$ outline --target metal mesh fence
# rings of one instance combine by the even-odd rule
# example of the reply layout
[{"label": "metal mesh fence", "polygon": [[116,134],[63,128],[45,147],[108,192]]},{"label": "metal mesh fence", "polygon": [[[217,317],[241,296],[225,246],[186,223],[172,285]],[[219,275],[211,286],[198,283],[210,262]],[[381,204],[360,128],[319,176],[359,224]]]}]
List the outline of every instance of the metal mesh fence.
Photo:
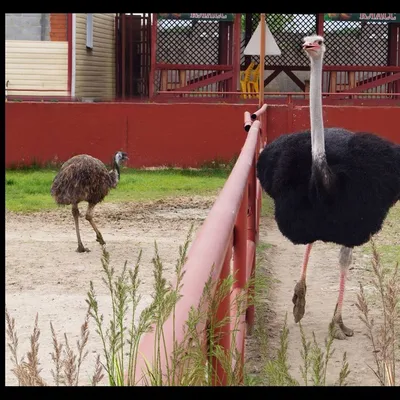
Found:
[{"label": "metal mesh fence", "polygon": [[210,64],[214,65],[218,64],[219,58],[219,48],[220,30],[221,24],[231,24],[231,22],[186,20],[163,19],[158,21],[157,32],[157,62],[161,63],[182,64],[198,64],[205,65]]},{"label": "metal mesh fence", "polygon": [[[388,24],[380,22],[329,21],[324,22],[324,36],[327,49],[324,60],[325,65],[359,65],[372,66],[387,65],[388,51]],[[267,14],[267,20],[268,26],[278,46],[282,52],[281,56],[265,56],[265,66],[308,66],[309,62],[301,50],[301,44],[304,36],[316,33],[316,14]],[[259,56],[244,56],[243,52],[251,36],[258,26],[260,19],[260,14],[251,14],[251,20],[244,15],[242,19],[241,66],[246,67],[252,59],[255,63],[259,63]],[[252,33],[246,38],[245,33],[246,29]]]},{"label": "metal mesh fence", "polygon": [[[282,54],[279,56],[265,56],[265,66],[308,66],[309,62],[302,50],[301,46],[303,37],[312,34],[316,32],[316,14],[267,14],[266,19],[269,28]],[[251,14],[251,21],[247,27],[246,16],[242,17],[241,66],[248,65],[250,58],[257,64],[259,63],[259,56],[254,56],[244,57],[243,52],[247,44],[245,33],[246,29],[250,30],[252,35],[260,22],[260,14]]]},{"label": "metal mesh fence", "polygon": [[324,60],[325,65],[368,65],[372,66],[387,65],[388,53],[388,23],[340,21],[326,21],[324,24],[324,35],[327,48]]}]

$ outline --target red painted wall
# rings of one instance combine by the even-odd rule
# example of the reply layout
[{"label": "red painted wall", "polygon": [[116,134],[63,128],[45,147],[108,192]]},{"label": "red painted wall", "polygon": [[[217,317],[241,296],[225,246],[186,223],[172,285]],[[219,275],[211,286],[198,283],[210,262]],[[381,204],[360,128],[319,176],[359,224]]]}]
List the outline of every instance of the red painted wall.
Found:
[{"label": "red painted wall", "polygon": [[[6,102],[6,166],[18,164],[30,164],[34,159],[38,162],[64,161],[73,155],[83,153],[90,154],[108,163],[116,150],[126,150],[130,158],[128,167],[140,167],[171,165],[186,167],[198,167],[203,163],[218,159],[228,161],[238,154],[245,139],[245,133],[243,129],[243,112],[249,109],[248,105],[216,104],[190,104],[84,103],[36,103],[24,102],[18,103]],[[356,131],[370,131],[394,141],[400,144],[400,107],[338,106],[327,106],[323,109],[326,127],[339,126]],[[268,140],[272,140],[283,133],[288,133],[309,128],[309,115],[308,106],[276,105],[269,108],[267,112]]]},{"label": "red painted wall", "polygon": [[[324,127],[341,127],[356,132],[368,132],[376,134],[397,143],[400,143],[400,107],[380,106],[336,106],[330,105],[324,107]],[[268,139],[269,141],[274,139],[283,133],[296,132],[310,128],[309,111],[309,106],[279,105],[270,106],[267,113]]]}]

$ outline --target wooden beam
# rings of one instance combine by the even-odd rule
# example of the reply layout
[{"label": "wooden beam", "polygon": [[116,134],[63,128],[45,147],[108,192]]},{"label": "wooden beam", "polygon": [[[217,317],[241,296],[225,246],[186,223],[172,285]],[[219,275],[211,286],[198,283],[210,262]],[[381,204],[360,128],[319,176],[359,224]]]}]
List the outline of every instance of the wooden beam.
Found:
[{"label": "wooden beam", "polygon": [[388,24],[388,59],[387,61],[388,65],[392,66],[396,66],[397,62],[397,37],[398,29],[400,28],[400,24],[395,23],[397,24]]},{"label": "wooden beam", "polygon": [[230,72],[222,73],[213,77],[199,81],[195,83],[175,89],[171,90],[171,92],[176,91],[191,91],[208,85],[216,83],[222,80],[232,79],[231,78],[233,77],[233,73],[231,70]]},{"label": "wooden beam", "polygon": [[120,69],[121,61],[120,56],[121,56],[120,52],[121,50],[119,34],[120,18],[120,13],[116,13],[115,22],[115,66],[116,88],[116,92],[115,94],[117,98],[121,96],[120,89],[120,84],[121,74]]},{"label": "wooden beam", "polygon": [[265,39],[266,27],[266,17],[265,13],[261,13],[260,16],[260,60],[259,81],[260,79],[259,88],[259,108],[261,108],[264,103],[264,81],[265,59],[265,44],[266,37]]},{"label": "wooden beam", "polygon": [[189,64],[180,64],[160,63],[155,63],[155,69],[157,70],[161,69],[172,70],[206,70],[225,71],[229,71],[233,70],[233,66],[231,65],[217,65]]},{"label": "wooden beam", "polygon": [[149,88],[149,98],[151,99],[155,94],[155,75],[156,67],[155,69],[156,63],[156,54],[157,32],[157,15],[158,14],[154,13],[152,14],[153,18],[151,29],[151,40],[150,59]]},{"label": "wooden beam", "polygon": [[291,70],[284,70],[285,73],[291,78],[294,83],[296,83],[299,88],[304,92],[305,90],[305,84],[295,75],[294,74]]},{"label": "wooden beam", "polygon": [[395,73],[395,74],[381,78],[367,84],[358,86],[356,88],[352,88],[339,92],[342,93],[358,93],[381,85],[399,80],[400,80],[400,73]]},{"label": "wooden beam", "polygon": [[121,95],[123,99],[125,99],[125,95],[126,69],[126,14],[122,12],[121,19],[121,37],[122,35],[121,44],[122,49],[121,74],[122,88]]},{"label": "wooden beam", "polygon": [[266,86],[282,72],[282,70],[281,68],[277,68],[271,75],[264,80],[264,86]]},{"label": "wooden beam", "polygon": [[379,79],[383,78],[387,76],[387,72],[383,72],[379,74],[362,80],[358,80],[357,85],[358,86],[360,86],[376,80]]},{"label": "wooden beam", "polygon": [[[247,45],[251,38],[252,34],[252,13],[246,13],[245,16],[245,45]],[[246,55],[245,58],[245,69],[248,67],[251,62],[251,55]]]},{"label": "wooden beam", "polygon": [[[324,66],[323,69],[325,71],[342,71],[346,72],[351,71],[356,71],[377,72],[400,72],[400,66]],[[290,69],[297,70],[297,68],[296,68],[292,68]]]},{"label": "wooden beam", "polygon": [[241,34],[241,15],[239,12],[235,17],[233,28],[233,50],[232,48],[233,56],[233,61],[232,59],[233,67],[233,75],[232,79],[233,83],[232,87],[235,92],[238,88],[240,73],[240,56]]},{"label": "wooden beam", "polygon": [[216,70],[205,75],[194,78],[191,79],[186,82],[189,85],[200,81],[201,80],[207,79],[217,75],[218,72]]},{"label": "wooden beam", "polygon": [[[378,72],[400,72],[400,66],[338,66],[333,65],[331,66],[323,66],[323,71],[345,71],[343,72],[351,71],[355,71]],[[283,71],[291,70],[294,71],[309,71],[311,67],[307,66],[279,66]],[[266,65],[264,70],[275,70],[278,66],[271,65]],[[243,70],[246,68],[240,68]]]},{"label": "wooden beam", "polygon": [[73,52],[73,14],[71,13],[67,13],[67,30],[68,52],[68,79],[67,84],[69,95],[70,97],[72,94],[72,74],[73,70],[72,66]]},{"label": "wooden beam", "polygon": [[324,34],[324,15],[323,13],[320,13],[316,14],[316,30],[318,35],[323,36]]}]

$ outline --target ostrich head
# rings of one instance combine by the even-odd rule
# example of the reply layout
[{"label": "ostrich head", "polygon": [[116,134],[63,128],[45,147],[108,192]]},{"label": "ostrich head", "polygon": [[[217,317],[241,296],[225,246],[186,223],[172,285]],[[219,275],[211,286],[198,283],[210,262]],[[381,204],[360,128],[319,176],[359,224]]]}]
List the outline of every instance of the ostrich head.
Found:
[{"label": "ostrich head", "polygon": [[114,160],[117,165],[119,165],[123,162],[129,159],[126,152],[119,151],[115,154],[114,159]]},{"label": "ostrich head", "polygon": [[303,49],[305,52],[310,58],[311,59],[315,59],[322,58],[325,52],[326,48],[324,44],[324,38],[321,36],[317,35],[313,35],[304,38]]}]

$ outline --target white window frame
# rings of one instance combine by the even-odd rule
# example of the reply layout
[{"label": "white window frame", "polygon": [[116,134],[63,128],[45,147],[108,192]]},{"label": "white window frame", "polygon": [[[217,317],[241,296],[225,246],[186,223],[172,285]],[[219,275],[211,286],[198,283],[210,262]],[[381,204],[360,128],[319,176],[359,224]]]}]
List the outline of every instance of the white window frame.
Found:
[{"label": "white window frame", "polygon": [[93,49],[93,13],[87,13],[86,30],[86,47],[89,49]]}]

